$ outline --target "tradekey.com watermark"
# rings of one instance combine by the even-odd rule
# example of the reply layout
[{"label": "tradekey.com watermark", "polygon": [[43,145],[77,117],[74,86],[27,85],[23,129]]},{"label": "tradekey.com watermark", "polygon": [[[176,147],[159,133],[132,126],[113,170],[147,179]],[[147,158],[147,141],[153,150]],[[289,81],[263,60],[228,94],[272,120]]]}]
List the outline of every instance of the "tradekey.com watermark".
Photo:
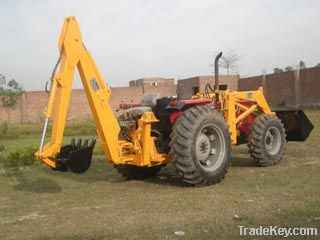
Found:
[{"label": "tradekey.com watermark", "polygon": [[252,227],[239,226],[240,236],[247,236],[245,235],[254,236],[281,236],[285,238],[292,236],[318,236],[318,229],[316,228],[307,227],[291,228],[286,228],[275,226],[270,226],[264,227],[266,226]]}]

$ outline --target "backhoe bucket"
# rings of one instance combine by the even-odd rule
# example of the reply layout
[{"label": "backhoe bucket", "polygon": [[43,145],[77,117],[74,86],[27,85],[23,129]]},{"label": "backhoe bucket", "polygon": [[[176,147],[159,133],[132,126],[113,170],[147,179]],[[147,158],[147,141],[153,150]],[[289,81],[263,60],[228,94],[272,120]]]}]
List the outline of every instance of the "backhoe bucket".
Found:
[{"label": "backhoe bucket", "polygon": [[287,137],[287,141],[305,141],[309,136],[314,127],[313,125],[305,114],[303,110],[280,110],[275,112],[279,119],[280,118],[283,124],[286,131]]},{"label": "backhoe bucket", "polygon": [[89,139],[82,141],[82,139],[78,139],[77,142],[73,138],[70,144],[62,147],[60,152],[57,157],[56,163],[57,167],[57,170],[64,171],[71,171],[78,174],[83,173],[90,167],[92,158],[93,150],[96,140],[94,139],[93,138],[90,142]]}]

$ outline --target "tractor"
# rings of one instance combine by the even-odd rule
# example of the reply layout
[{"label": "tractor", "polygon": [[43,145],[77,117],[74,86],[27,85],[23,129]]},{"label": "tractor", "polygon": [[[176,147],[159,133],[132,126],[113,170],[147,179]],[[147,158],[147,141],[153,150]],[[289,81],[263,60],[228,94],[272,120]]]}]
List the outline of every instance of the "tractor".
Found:
[{"label": "tractor", "polygon": [[[232,147],[238,144],[247,143],[250,155],[257,166],[269,166],[279,163],[284,153],[287,141],[305,141],[314,127],[302,110],[288,110],[272,111],[264,96],[262,87],[255,91],[231,91],[219,89],[219,83],[218,62],[223,53],[218,54],[215,60],[215,81],[214,88],[208,83],[203,93],[198,93],[190,99],[182,100],[172,97],[159,98],[159,94],[151,93],[144,95],[140,104],[122,111],[116,116],[109,103],[111,89],[104,81],[90,53],[83,43],[79,26],[75,17],[71,16],[65,19],[61,32],[58,45],[60,56],[52,74],[50,92],[47,107],[45,113],[45,121],[39,150],[35,154],[36,158],[52,169],[77,173],[82,173],[89,169],[96,140],[73,139],[70,144],[62,146],[62,141],[67,115],[75,69],[78,69],[96,125],[98,136],[107,160],[113,164],[119,173],[128,179],[140,179],[155,176],[169,161],[175,166],[178,174],[185,183],[194,186],[204,186],[218,183],[224,178],[230,164],[231,152]],[[50,141],[45,145],[45,140],[49,119],[53,120]]]}]

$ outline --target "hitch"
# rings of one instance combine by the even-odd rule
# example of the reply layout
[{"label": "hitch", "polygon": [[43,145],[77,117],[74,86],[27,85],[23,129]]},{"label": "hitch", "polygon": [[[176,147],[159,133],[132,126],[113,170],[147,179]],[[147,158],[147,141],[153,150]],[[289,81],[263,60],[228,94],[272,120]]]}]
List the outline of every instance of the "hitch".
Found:
[{"label": "hitch", "polygon": [[57,155],[56,162],[56,170],[63,171],[69,171],[80,174],[88,170],[91,164],[93,149],[95,145],[96,141],[95,139],[85,139],[84,142],[81,138],[76,141],[74,138],[71,140],[71,144],[63,146],[60,151],[61,152]]}]

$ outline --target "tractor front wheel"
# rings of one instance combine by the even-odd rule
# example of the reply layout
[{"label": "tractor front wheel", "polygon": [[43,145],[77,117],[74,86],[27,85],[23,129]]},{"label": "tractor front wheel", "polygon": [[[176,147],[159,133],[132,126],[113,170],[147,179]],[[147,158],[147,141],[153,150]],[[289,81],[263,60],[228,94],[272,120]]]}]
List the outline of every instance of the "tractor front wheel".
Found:
[{"label": "tractor front wheel", "polygon": [[229,165],[231,149],[230,138],[228,127],[221,113],[217,110],[204,106],[196,106],[198,107],[193,107],[184,112],[176,121],[173,127],[173,130],[170,136],[171,140],[170,144],[172,160],[176,167],[178,174],[182,177],[183,181],[194,186],[201,186],[214,184],[222,180],[226,173]]},{"label": "tractor front wheel", "polygon": [[281,159],[284,153],[286,142],[286,136],[284,127],[279,118],[273,115],[261,114],[256,117],[250,131],[248,142],[249,152],[257,166],[268,166],[277,164]]}]

